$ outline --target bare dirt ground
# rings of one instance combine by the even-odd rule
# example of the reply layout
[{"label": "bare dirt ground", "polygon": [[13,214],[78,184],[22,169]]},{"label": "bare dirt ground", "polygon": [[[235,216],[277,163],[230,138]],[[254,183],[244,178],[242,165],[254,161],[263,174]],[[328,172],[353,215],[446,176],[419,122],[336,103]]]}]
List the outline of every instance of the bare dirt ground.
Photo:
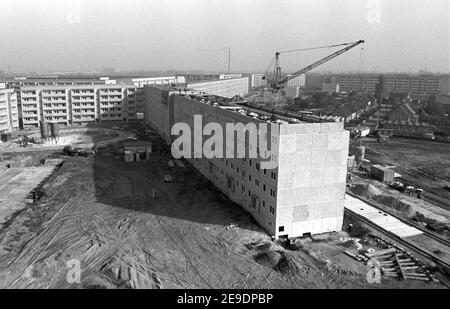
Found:
[{"label": "bare dirt ground", "polygon": [[[114,155],[111,148],[104,148],[92,158],[67,157],[62,167],[53,173],[43,187],[45,194],[39,202],[28,205],[0,227],[0,287],[7,288],[436,288],[438,284],[410,281],[405,282],[382,278],[382,284],[368,284],[366,280],[367,267],[342,253],[347,247],[346,232],[333,233],[297,241],[295,247],[285,247],[271,241],[264,231],[258,227],[248,214],[217,191],[187,164],[171,168],[168,164],[169,159],[160,142],[155,142],[154,153],[149,161],[125,163],[122,158]],[[66,280],[68,260],[76,259],[81,262],[81,283],[70,283]],[[175,182],[164,183],[163,176],[170,173]]]},{"label": "bare dirt ground", "polygon": [[[424,189],[424,199],[429,202],[446,210],[450,210],[450,191],[444,188],[445,184],[450,186],[450,144],[440,142],[424,140],[400,138],[394,138],[388,143],[379,143],[369,140],[363,140],[361,146],[366,146],[366,158],[373,163],[380,163],[386,165],[395,165],[397,172],[401,174],[404,180],[413,185]],[[357,146],[355,142],[353,146]]]},{"label": "bare dirt ground", "polygon": [[[66,145],[71,145],[90,148],[96,144],[111,143],[128,138],[135,137],[134,133],[123,130],[113,130],[109,128],[87,127],[65,127],[60,130],[58,140],[49,139],[43,142],[41,136],[39,129],[28,130],[21,134],[15,134],[15,138],[11,141],[6,143],[0,143],[0,154],[5,153],[9,153],[16,154],[20,152],[33,152],[54,150],[62,148]],[[28,147],[20,147],[18,141],[21,135],[25,134],[26,133],[29,138],[33,138],[41,143],[35,144],[29,144]]]},{"label": "bare dirt ground", "polygon": [[0,171],[0,224],[10,215],[16,211],[23,208],[26,204],[27,200],[30,200],[28,193],[38,186],[40,182],[44,180],[47,176],[51,174],[54,169],[54,166],[44,166],[40,167],[18,168],[11,168],[4,171]]}]

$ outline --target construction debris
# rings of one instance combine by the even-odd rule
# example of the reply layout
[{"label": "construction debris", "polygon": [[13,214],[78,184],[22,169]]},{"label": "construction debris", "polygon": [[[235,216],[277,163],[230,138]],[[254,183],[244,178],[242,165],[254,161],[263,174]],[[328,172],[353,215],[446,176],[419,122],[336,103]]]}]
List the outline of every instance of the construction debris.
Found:
[{"label": "construction debris", "polygon": [[346,250],[344,253],[349,256],[358,261],[363,262],[366,264],[371,260],[376,262],[375,265],[380,265],[382,274],[387,277],[397,278],[405,280],[435,281],[437,280],[424,265],[423,265],[409,253],[390,243],[376,236],[371,235],[379,245],[386,247],[386,249],[377,250],[377,251],[372,248],[365,250],[358,250],[359,254],[356,254]]}]

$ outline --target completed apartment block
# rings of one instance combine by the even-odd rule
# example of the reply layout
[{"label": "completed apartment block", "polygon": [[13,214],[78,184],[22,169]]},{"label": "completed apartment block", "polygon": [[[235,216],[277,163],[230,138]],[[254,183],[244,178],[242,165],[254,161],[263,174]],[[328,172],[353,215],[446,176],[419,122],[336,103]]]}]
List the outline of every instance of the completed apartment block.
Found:
[{"label": "completed apartment block", "polygon": [[[408,93],[414,95],[435,95],[440,93],[441,87],[442,77],[437,75],[421,75],[391,74],[383,74],[384,86],[384,91],[387,93]],[[370,93],[375,93],[376,86],[379,82],[380,74],[370,74],[368,75],[341,75],[337,76],[337,82],[341,91],[366,91]]]},{"label": "completed apartment block", "polygon": [[0,133],[10,132],[14,130],[18,129],[19,125],[18,118],[18,113],[17,98],[16,94],[13,89],[0,89]]},{"label": "completed apartment block", "polygon": [[144,97],[143,90],[133,85],[105,85],[98,84],[94,85],[49,86],[29,86],[21,87],[20,90],[22,113],[22,120],[24,128],[31,127],[38,127],[41,120],[57,122],[64,125],[93,123],[112,121],[126,121],[138,119],[138,113],[139,107],[143,105]]},{"label": "completed apartment block", "polygon": [[[145,122],[153,128],[171,145],[175,137],[171,135],[171,128],[176,123],[186,123],[194,133],[194,116],[202,115],[203,124],[212,122],[221,124],[224,129],[227,124],[257,125],[270,123],[279,129],[263,138],[277,147],[271,157],[278,162],[276,168],[268,169],[261,168],[262,159],[248,156],[228,158],[186,158],[193,166],[234,202],[238,204],[251,214],[256,221],[271,235],[278,237],[295,237],[307,234],[316,234],[341,230],[343,219],[349,137],[349,132],[344,130],[342,122],[313,123],[277,115],[273,118],[267,112],[242,105],[235,104],[223,97],[202,94],[202,92],[186,92],[169,87],[145,86],[146,100]],[[259,145],[250,140],[245,140],[246,155],[250,151],[259,149]],[[226,136],[227,145],[235,142]],[[242,130],[235,134],[246,134]]]}]

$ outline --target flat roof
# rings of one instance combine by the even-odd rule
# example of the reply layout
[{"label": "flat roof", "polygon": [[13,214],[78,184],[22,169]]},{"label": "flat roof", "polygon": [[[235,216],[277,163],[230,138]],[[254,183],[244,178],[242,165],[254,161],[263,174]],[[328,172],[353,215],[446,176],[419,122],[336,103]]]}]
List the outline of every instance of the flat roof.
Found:
[{"label": "flat roof", "polygon": [[46,89],[77,89],[108,88],[137,88],[135,85],[131,84],[96,84],[92,85],[39,85],[27,86],[21,87],[21,90],[27,90]]},{"label": "flat roof", "polygon": [[187,84],[190,85],[201,84],[206,83],[223,82],[236,80],[241,79],[247,79],[250,77],[246,76],[247,77],[241,76],[243,77],[237,77],[222,79],[207,80],[197,81],[188,82]]}]

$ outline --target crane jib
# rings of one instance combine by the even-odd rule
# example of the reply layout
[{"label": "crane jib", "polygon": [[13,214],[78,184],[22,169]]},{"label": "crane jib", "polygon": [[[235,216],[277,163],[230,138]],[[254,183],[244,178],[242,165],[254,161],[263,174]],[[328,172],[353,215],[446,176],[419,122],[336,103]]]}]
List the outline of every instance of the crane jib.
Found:
[{"label": "crane jib", "polygon": [[[338,45],[332,45],[334,46],[347,45],[346,47],[331,54],[327,56],[288,76],[278,81],[271,83],[271,87],[275,90],[279,90],[285,87],[288,81],[305,73],[323,64],[324,63],[329,61],[351,49],[365,42],[364,40],[360,40],[352,43],[346,43]],[[279,67],[274,69],[277,70],[279,75],[281,70]],[[277,52],[276,55],[277,59],[282,52]],[[289,52],[291,51],[286,51]]]}]

